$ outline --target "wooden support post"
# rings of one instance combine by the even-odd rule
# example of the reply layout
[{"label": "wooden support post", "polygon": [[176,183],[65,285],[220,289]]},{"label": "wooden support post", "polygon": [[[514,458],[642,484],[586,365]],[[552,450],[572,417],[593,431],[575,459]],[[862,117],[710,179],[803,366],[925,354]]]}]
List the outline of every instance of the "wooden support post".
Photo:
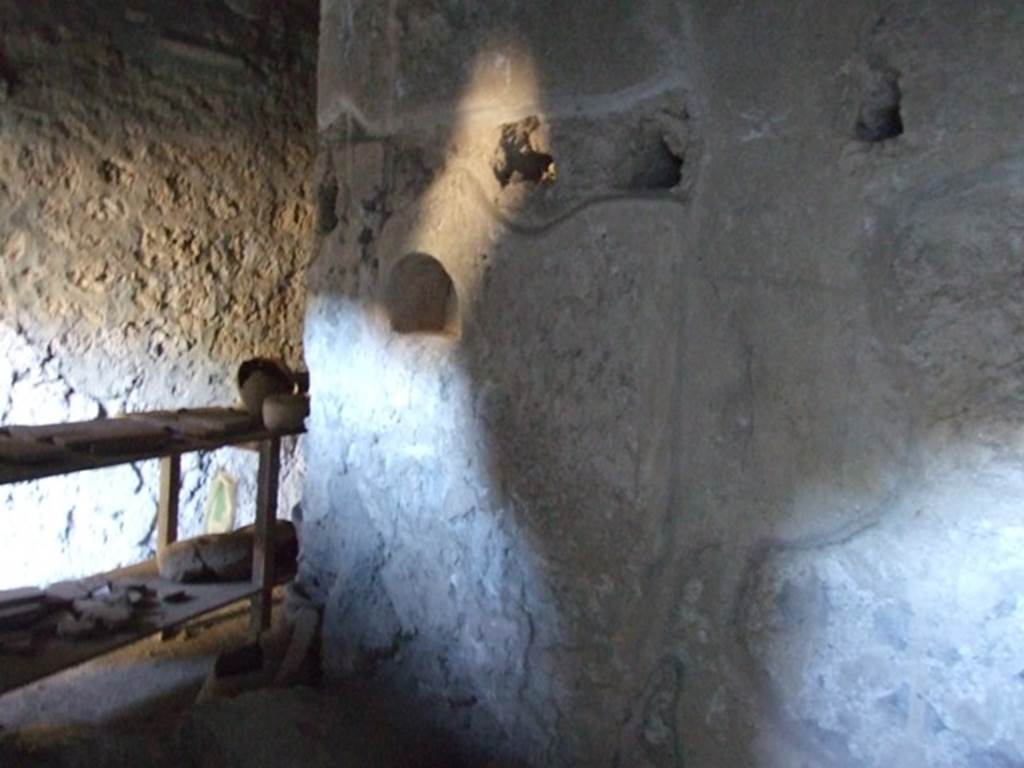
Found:
[{"label": "wooden support post", "polygon": [[159,552],[177,540],[180,486],[181,482],[181,456],[176,454],[160,458],[160,489],[157,532],[157,548]]},{"label": "wooden support post", "polygon": [[260,633],[270,627],[274,578],[275,550],[274,534],[277,509],[280,462],[280,437],[272,437],[261,442],[259,454],[256,519],[255,526],[252,579],[261,591],[252,598],[250,633],[254,639],[258,639]]},{"label": "wooden support post", "polygon": [[[162,457],[160,461],[160,490],[157,525],[157,547],[158,553],[177,540],[180,489],[181,481],[181,457],[178,453],[168,456]],[[165,641],[173,636],[172,632],[165,630],[161,632],[161,639]]]}]

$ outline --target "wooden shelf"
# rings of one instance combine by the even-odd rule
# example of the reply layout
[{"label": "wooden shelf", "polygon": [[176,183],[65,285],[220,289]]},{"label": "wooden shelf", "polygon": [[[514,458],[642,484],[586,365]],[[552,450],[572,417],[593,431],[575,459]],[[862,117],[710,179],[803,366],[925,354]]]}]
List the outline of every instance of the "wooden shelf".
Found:
[{"label": "wooden shelf", "polygon": [[189,598],[183,602],[167,603],[158,599],[138,607],[136,621],[130,628],[85,639],[67,639],[56,637],[56,618],[43,618],[34,629],[35,640],[32,653],[0,653],[0,694],[159,632],[165,631],[247,597],[252,599],[250,630],[254,637],[269,627],[273,585],[288,580],[275,577],[273,529],[277,506],[281,438],[301,434],[304,430],[269,432],[256,417],[234,408],[203,408],[137,413],[117,418],[39,426],[11,426],[0,428],[0,485],[156,459],[161,459],[157,543],[158,551],[176,541],[181,454],[239,446],[259,451],[252,580],[226,583],[182,584],[161,579],[155,561],[149,561],[83,580],[125,586],[141,586],[158,596],[184,590]]},{"label": "wooden shelf", "polygon": [[[121,586],[144,586],[158,596],[183,590],[188,596],[187,602],[167,603],[156,599],[151,607],[139,607],[137,621],[132,628],[87,639],[64,639],[54,636],[55,617],[43,622],[38,629],[34,650],[27,654],[0,653],[0,694],[4,693],[162,631],[172,629],[202,615],[239,601],[256,596],[261,592],[261,585],[250,581],[192,584],[182,584],[159,578],[155,561],[152,560],[82,580],[91,583],[109,582]],[[282,574],[277,583],[283,583],[291,578],[292,574]]]},{"label": "wooden shelf", "polygon": [[303,430],[272,434],[256,419],[241,411],[229,408],[205,408],[130,414],[124,417],[72,423],[29,427],[11,426],[0,429],[0,485],[27,481],[200,451],[209,451],[227,447],[251,448],[270,438],[299,435]]}]

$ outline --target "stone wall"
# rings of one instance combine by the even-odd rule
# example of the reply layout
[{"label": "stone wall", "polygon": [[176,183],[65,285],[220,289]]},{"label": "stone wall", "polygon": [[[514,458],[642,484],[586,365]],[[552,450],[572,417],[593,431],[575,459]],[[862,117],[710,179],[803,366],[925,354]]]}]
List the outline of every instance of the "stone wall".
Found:
[{"label": "stone wall", "polygon": [[[4,423],[45,423],[149,408],[234,403],[233,372],[239,360],[261,352],[301,363],[306,269],[316,208],[309,183],[315,154],[315,90],[316,6],[305,2],[33,2],[0,1],[0,43],[0,416]],[[157,468],[154,462],[5,488],[0,498],[4,542],[0,586],[54,580],[140,559],[153,552]],[[240,515],[252,515],[254,460],[235,451],[185,459],[182,532],[200,531],[208,483],[220,467],[240,479]],[[285,464],[283,510],[287,512],[300,494],[302,463],[292,442]]]},{"label": "stone wall", "polygon": [[305,343],[314,383],[303,576],[326,605],[325,664],[334,678],[370,675],[415,696],[468,746],[540,766],[984,767],[1024,765],[1024,603],[1021,341],[1024,174],[1024,15],[1014,3],[808,1],[539,3],[324,0],[319,75],[321,252],[312,274]]}]

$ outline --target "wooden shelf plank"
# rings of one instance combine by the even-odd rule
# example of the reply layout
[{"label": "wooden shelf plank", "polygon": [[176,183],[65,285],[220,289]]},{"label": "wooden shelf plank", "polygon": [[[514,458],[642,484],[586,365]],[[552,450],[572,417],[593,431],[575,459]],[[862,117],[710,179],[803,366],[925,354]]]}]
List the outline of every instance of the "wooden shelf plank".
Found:
[{"label": "wooden shelf plank", "polygon": [[[273,434],[261,426],[253,426],[253,417],[232,408],[202,408],[131,414],[123,418],[34,427],[3,427],[0,434],[0,485],[27,481],[200,451],[209,451],[232,446],[244,447],[273,438],[302,434],[303,430]],[[17,460],[20,444],[25,461]],[[133,437],[139,441],[133,446]]]},{"label": "wooden shelf plank", "polygon": [[[143,585],[158,595],[183,591],[189,596],[185,602],[167,603],[158,600],[151,609],[140,609],[137,625],[133,628],[88,639],[71,640],[53,636],[37,637],[33,653],[26,654],[0,653],[0,694],[4,693],[167,629],[176,627],[202,615],[253,596],[260,592],[261,586],[250,581],[202,584],[182,584],[162,579],[158,575],[156,563],[152,560],[105,574],[89,577],[88,582],[93,583],[106,581],[122,585]],[[284,574],[280,584],[291,578],[293,574]]]}]

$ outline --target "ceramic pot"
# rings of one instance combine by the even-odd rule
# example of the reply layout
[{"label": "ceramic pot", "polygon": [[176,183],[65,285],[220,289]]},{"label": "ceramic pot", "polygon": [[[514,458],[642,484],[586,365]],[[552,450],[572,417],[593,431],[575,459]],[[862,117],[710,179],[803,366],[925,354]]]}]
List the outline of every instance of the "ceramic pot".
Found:
[{"label": "ceramic pot", "polygon": [[303,430],[305,420],[309,413],[309,400],[305,395],[297,394],[277,394],[268,396],[263,402],[262,415],[265,427],[272,432],[295,432]]},{"label": "ceramic pot", "polygon": [[261,415],[264,400],[271,395],[290,394],[294,391],[295,385],[291,371],[281,361],[265,358],[256,358],[243,362],[239,368],[237,378],[239,391],[242,402],[247,411],[257,416]]}]

